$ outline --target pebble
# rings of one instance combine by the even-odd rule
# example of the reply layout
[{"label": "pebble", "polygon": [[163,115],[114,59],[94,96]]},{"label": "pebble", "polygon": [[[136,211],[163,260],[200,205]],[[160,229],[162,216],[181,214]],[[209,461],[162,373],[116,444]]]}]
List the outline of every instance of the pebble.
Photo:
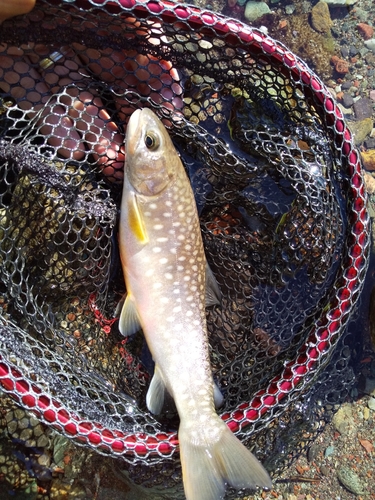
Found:
[{"label": "pebble", "polygon": [[373,150],[363,151],[361,152],[361,156],[363,165],[366,170],[371,171],[375,171],[375,149],[371,149]]},{"label": "pebble", "polygon": [[342,103],[346,108],[350,108],[354,103],[353,97],[348,93],[344,93],[342,99]]},{"label": "pebble", "polygon": [[355,114],[357,120],[363,120],[367,118],[371,118],[372,117],[373,109],[373,104],[371,100],[367,98],[361,98],[355,102],[353,106]]},{"label": "pebble", "polygon": [[336,71],[338,73],[342,75],[348,73],[349,71],[349,65],[348,61],[341,59],[337,56],[332,56],[331,61],[332,65],[333,64]]},{"label": "pebble", "polygon": [[353,5],[359,0],[322,0],[324,1],[329,5],[335,5],[335,6],[339,5],[346,6]]},{"label": "pebble", "polygon": [[[374,194],[375,192],[375,179],[370,173],[366,172],[364,172],[364,179],[367,193],[370,195]],[[364,417],[365,419],[370,418],[368,417],[366,418],[366,414],[365,411],[367,411],[369,416],[369,409],[370,408],[366,407],[364,409]]]},{"label": "pebble", "polygon": [[362,37],[366,40],[368,40],[372,38],[374,34],[374,28],[371,26],[365,23],[359,23],[357,26],[357,28]]},{"label": "pebble", "polygon": [[351,406],[347,405],[343,405],[336,413],[333,418],[332,423],[334,427],[339,433],[343,435],[345,434],[349,434],[350,427],[354,427],[353,415]]},{"label": "pebble", "polygon": [[342,465],[337,472],[337,476],[339,480],[347,490],[357,495],[363,494],[363,487],[360,479],[358,475],[349,468]]},{"label": "pebble", "polygon": [[327,447],[324,454],[325,458],[326,458],[334,454],[335,452],[335,446],[331,445]]},{"label": "pebble", "polygon": [[245,11],[244,13],[245,17],[248,21],[252,22],[262,17],[262,16],[271,12],[268,6],[265,2],[261,2],[253,1],[251,0],[246,3]]},{"label": "pebble", "polygon": [[373,128],[373,122],[371,118],[366,118],[366,119],[355,122],[351,122],[347,124],[354,135],[354,141],[356,145],[360,145],[371,132]]},{"label": "pebble", "polygon": [[331,19],[328,5],[324,1],[320,1],[311,9],[311,21],[313,28],[317,31],[321,33],[328,33],[330,30],[333,23]]},{"label": "pebble", "polygon": [[373,52],[375,53],[375,37],[364,42],[365,46]]},{"label": "pebble", "polygon": [[369,94],[369,98],[373,101],[375,101],[375,90],[371,90]]},{"label": "pebble", "polygon": [[374,411],[375,409],[375,399],[374,397],[370,397],[367,404],[369,409]]}]

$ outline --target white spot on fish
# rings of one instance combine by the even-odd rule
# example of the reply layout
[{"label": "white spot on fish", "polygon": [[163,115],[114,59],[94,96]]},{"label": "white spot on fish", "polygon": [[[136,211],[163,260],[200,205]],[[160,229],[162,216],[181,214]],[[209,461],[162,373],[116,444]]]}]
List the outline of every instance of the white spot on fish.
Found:
[{"label": "white spot on fish", "polygon": [[158,282],[154,283],[153,284],[153,289],[158,289],[162,288],[162,284]]},{"label": "white spot on fish", "polygon": [[185,235],[183,234],[179,234],[177,237],[177,239],[181,241],[184,240],[185,240]]},{"label": "white spot on fish", "polygon": [[154,269],[150,268],[145,272],[145,276],[147,277],[151,277],[154,273]]},{"label": "white spot on fish", "polygon": [[167,297],[161,297],[160,301],[162,304],[166,304],[169,303],[169,298]]},{"label": "white spot on fish", "polygon": [[165,278],[169,280],[172,279],[173,279],[173,274],[171,273],[165,273]]},{"label": "white spot on fish", "polygon": [[159,253],[163,250],[159,247],[153,247],[152,250],[154,253]]},{"label": "white spot on fish", "polygon": [[172,311],[175,313],[177,313],[181,312],[181,306],[177,306],[175,307],[174,307]]},{"label": "white spot on fish", "polygon": [[164,257],[160,259],[159,258],[159,263],[164,265],[165,264],[168,262],[168,259]]},{"label": "white spot on fish", "polygon": [[190,310],[189,309],[186,313],[187,318],[188,317],[191,317],[193,314],[194,313]]},{"label": "white spot on fish", "polygon": [[148,205],[150,209],[154,210],[158,208],[156,207],[158,207],[156,203],[152,203]]},{"label": "white spot on fish", "polygon": [[183,255],[182,255],[178,257],[178,260],[181,261],[185,261],[186,259],[187,258]]},{"label": "white spot on fish", "polygon": [[159,230],[163,229],[164,226],[161,224],[155,224],[154,227],[155,230]]},{"label": "white spot on fish", "polygon": [[155,239],[157,240],[155,241],[162,243],[166,242],[170,239],[166,237],[160,237]]}]

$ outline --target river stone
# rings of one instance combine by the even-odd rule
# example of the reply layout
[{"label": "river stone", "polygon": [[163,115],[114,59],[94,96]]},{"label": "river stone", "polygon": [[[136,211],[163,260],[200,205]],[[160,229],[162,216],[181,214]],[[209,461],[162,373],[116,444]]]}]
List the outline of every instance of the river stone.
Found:
[{"label": "river stone", "polygon": [[357,495],[362,495],[364,491],[361,481],[359,477],[353,470],[348,467],[342,466],[337,470],[337,476],[339,480],[347,490]]},{"label": "river stone", "polygon": [[313,28],[317,31],[321,33],[326,33],[330,32],[331,27],[333,23],[330,16],[329,8],[326,2],[320,1],[311,9],[311,21]]},{"label": "river stone", "polygon": [[373,121],[370,117],[360,121],[347,123],[349,127],[354,136],[354,141],[355,145],[360,145],[371,132],[373,127]]},{"label": "river stone", "polygon": [[364,43],[364,44],[368,49],[375,53],[375,38],[371,38],[373,39],[367,40]]},{"label": "river stone", "polygon": [[262,17],[262,16],[271,12],[268,6],[265,2],[252,1],[248,1],[245,8],[245,14],[244,12],[245,17],[248,21],[252,22]]},{"label": "river stone", "polygon": [[323,1],[329,5],[336,6],[346,6],[353,5],[359,0],[321,0]]}]

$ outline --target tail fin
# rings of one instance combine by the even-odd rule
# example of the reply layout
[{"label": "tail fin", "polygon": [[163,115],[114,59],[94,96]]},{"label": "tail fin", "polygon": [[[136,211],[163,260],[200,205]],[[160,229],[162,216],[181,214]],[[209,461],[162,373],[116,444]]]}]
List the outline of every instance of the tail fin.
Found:
[{"label": "tail fin", "polygon": [[[224,498],[226,482],[237,489],[246,488],[254,489],[257,487],[272,488],[271,480],[267,472],[255,457],[235,436],[221,419],[218,424],[223,424],[223,428],[220,434],[220,438],[213,443],[206,439],[195,438],[185,427],[182,420],[179,431],[180,453],[182,466],[184,487],[187,500],[219,500]],[[215,420],[214,426],[218,425]]]}]

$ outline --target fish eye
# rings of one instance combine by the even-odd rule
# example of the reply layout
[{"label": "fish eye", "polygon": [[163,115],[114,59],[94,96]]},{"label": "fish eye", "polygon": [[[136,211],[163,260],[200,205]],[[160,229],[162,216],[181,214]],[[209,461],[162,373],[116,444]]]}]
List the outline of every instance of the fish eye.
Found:
[{"label": "fish eye", "polygon": [[154,150],[158,148],[160,144],[160,140],[158,136],[155,134],[151,132],[147,132],[145,136],[144,140],[146,147],[150,150]]}]

